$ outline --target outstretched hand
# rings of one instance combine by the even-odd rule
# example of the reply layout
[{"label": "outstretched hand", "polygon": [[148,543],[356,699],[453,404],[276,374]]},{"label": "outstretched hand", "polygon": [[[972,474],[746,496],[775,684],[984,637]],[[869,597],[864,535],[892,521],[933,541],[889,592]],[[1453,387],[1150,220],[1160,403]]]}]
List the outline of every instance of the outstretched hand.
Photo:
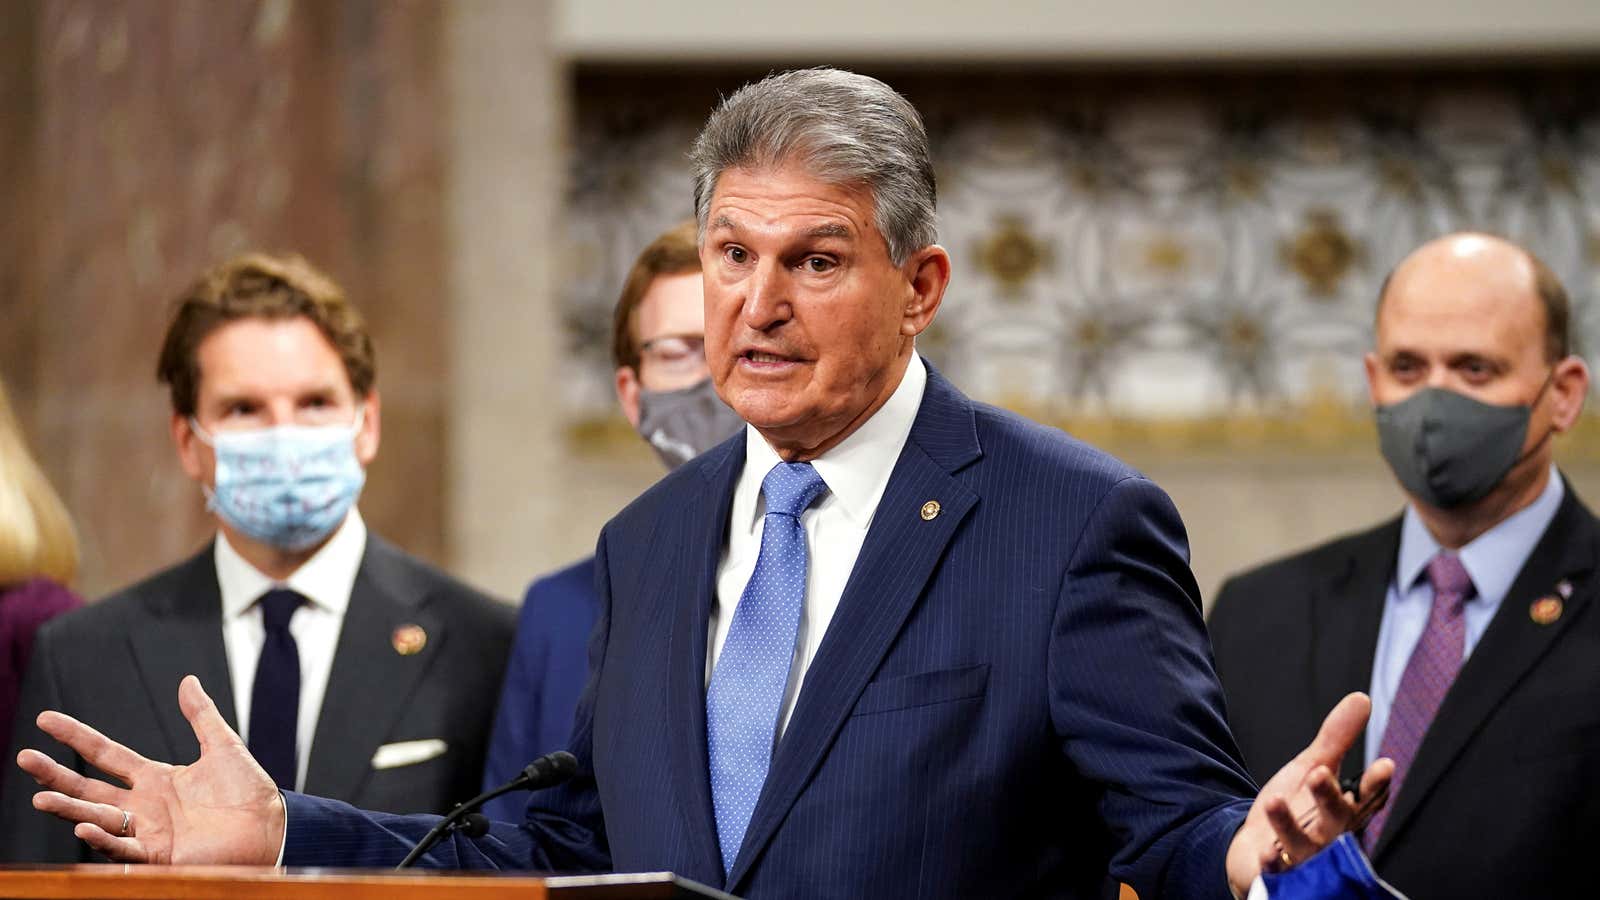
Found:
[{"label": "outstretched hand", "polygon": [[[1360,808],[1354,795],[1342,792],[1334,773],[1365,725],[1371,710],[1371,699],[1359,692],[1345,696],[1328,715],[1312,743],[1282,768],[1264,785],[1228,850],[1226,864],[1230,885],[1238,896],[1244,896],[1259,872],[1280,870],[1309,858],[1344,832],[1364,823],[1359,821],[1374,810]],[[1362,775],[1359,793],[1362,798],[1374,797],[1386,790],[1394,768],[1392,760],[1378,759]]]},{"label": "outstretched hand", "polygon": [[284,832],[283,800],[275,784],[251,756],[242,740],[226,723],[196,677],[186,676],[179,686],[179,705],[199,741],[200,758],[189,766],[175,766],[149,760],[69,716],[49,710],[38,715],[38,726],[97,768],[125,784],[126,788],[78,774],[36,750],[22,750],[16,762],[44,788],[33,796],[33,807],[76,824],[74,834],[108,858],[123,862],[239,864],[275,864]]}]

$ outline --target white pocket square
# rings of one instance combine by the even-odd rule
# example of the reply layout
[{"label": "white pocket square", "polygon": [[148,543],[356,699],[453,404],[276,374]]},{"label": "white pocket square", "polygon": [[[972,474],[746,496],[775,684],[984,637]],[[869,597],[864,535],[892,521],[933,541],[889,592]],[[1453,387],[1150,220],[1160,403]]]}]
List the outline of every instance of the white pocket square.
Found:
[{"label": "white pocket square", "polygon": [[445,753],[448,745],[443,739],[429,739],[405,741],[386,744],[379,747],[372,758],[371,765],[375,770],[383,770],[417,764],[437,757]]}]

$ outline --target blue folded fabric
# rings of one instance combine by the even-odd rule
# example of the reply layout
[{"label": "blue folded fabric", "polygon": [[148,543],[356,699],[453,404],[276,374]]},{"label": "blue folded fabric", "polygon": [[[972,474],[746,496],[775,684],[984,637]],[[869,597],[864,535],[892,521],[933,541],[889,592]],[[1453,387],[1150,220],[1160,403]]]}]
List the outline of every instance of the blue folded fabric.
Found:
[{"label": "blue folded fabric", "polygon": [[1404,900],[1404,896],[1381,879],[1373,869],[1353,834],[1346,833],[1313,857],[1283,873],[1263,874],[1250,892],[1249,900],[1395,900]]}]

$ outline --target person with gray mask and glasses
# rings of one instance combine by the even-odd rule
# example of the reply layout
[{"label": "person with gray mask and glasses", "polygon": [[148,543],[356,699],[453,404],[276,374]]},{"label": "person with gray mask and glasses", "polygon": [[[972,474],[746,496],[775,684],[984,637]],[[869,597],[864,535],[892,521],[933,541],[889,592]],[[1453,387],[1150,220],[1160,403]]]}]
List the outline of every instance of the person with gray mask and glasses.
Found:
[{"label": "person with gray mask and glasses", "polygon": [[1232,726],[1250,769],[1258,778],[1282,765],[1318,727],[1312,711],[1348,690],[1370,691],[1373,707],[1365,737],[1346,758],[1346,775],[1381,755],[1396,761],[1388,807],[1368,823],[1361,840],[1379,875],[1412,898],[1566,895],[1586,864],[1585,837],[1600,832],[1600,695],[1600,614],[1589,609],[1600,542],[1596,519],[1551,462],[1555,437],[1574,427],[1590,386],[1588,367],[1570,348],[1568,298],[1557,278],[1530,252],[1496,236],[1466,233],[1444,236],[1411,253],[1389,276],[1379,296],[1375,347],[1364,360],[1381,451],[1409,502],[1401,515],[1390,522],[1231,578],[1218,596],[1209,624]]},{"label": "person with gray mask and glasses", "polygon": [[[704,352],[703,282],[694,221],[686,221],[665,231],[641,252],[627,275],[615,309],[612,347],[616,393],[624,416],[668,468],[672,470],[738,432],[744,423],[717,395],[710,379]],[[587,641],[601,607],[594,586],[594,557],[590,557],[534,581],[527,591],[493,729],[484,774],[485,790],[514,779],[532,759],[567,746],[577,702],[588,670]],[[490,800],[483,809],[492,819],[520,820],[528,795],[518,792]]]}]

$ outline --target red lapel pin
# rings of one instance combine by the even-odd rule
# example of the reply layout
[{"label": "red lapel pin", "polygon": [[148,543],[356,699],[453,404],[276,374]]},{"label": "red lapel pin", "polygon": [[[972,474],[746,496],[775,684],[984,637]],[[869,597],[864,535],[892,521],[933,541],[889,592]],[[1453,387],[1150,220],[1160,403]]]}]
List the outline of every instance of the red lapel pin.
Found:
[{"label": "red lapel pin", "polygon": [[1557,621],[1562,614],[1564,607],[1562,598],[1552,595],[1541,598],[1530,605],[1529,613],[1531,620],[1538,625],[1549,625]]},{"label": "red lapel pin", "polygon": [[421,626],[413,624],[408,624],[396,628],[392,636],[392,644],[395,650],[399,655],[408,656],[417,654],[426,646],[427,634]]}]

